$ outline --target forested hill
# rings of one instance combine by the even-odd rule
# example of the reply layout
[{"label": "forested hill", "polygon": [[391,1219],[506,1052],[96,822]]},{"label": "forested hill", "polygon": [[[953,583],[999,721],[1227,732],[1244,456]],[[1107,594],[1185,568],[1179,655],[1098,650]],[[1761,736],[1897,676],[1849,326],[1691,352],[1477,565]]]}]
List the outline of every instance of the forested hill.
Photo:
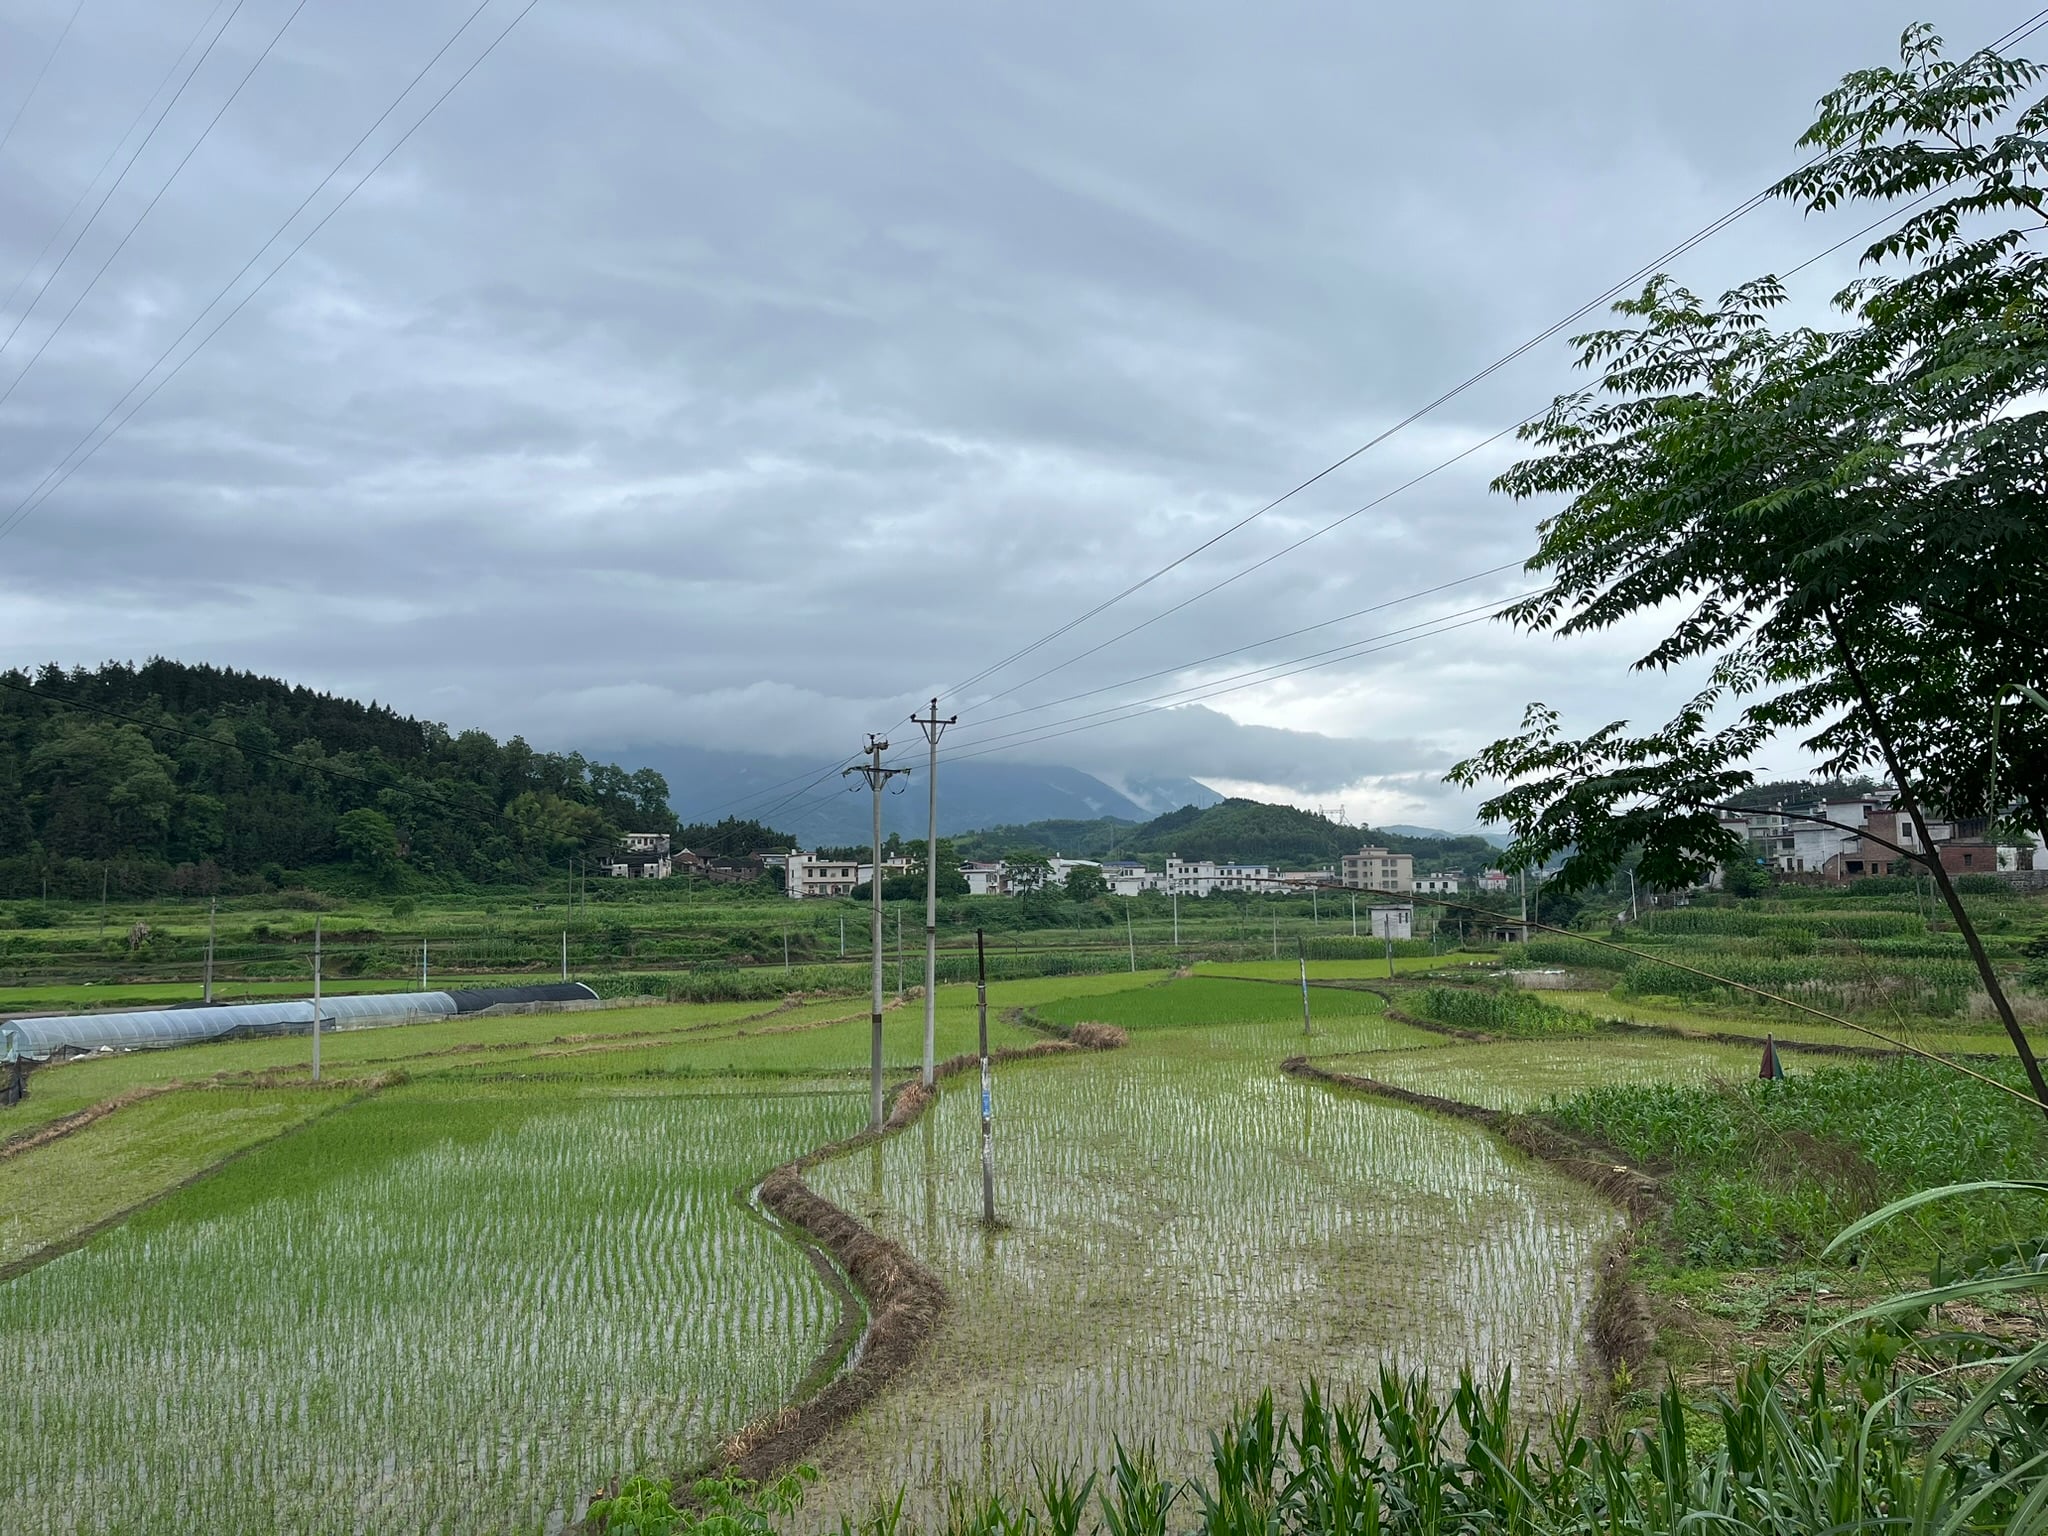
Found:
[{"label": "forested hill", "polygon": [[997,858],[1013,847],[1034,847],[1071,857],[1102,858],[1111,853],[1156,859],[1170,853],[1188,859],[1265,863],[1288,867],[1334,865],[1343,855],[1369,844],[1415,855],[1418,872],[1460,867],[1470,874],[1497,861],[1498,850],[1481,837],[1421,837],[1347,826],[1298,808],[1238,798],[1207,807],[1186,806],[1141,824],[1111,820],[1046,822],[991,828],[954,839],[965,858]]},{"label": "forested hill", "polygon": [[285,883],[309,873],[392,890],[536,879],[608,847],[621,830],[670,830],[674,824],[662,775],[533,750],[520,737],[501,743],[483,731],[452,733],[443,726],[258,675],[158,659],[144,665],[0,673],[0,896],[55,895],[98,895],[104,869],[117,893],[235,891]]}]

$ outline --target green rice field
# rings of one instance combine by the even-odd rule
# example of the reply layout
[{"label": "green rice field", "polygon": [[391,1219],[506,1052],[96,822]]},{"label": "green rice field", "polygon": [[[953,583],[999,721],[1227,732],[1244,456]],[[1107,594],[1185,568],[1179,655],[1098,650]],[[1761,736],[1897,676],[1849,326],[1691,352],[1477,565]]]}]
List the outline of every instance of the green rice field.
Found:
[{"label": "green rice field", "polygon": [[134,1529],[224,1532],[392,1529],[559,1530],[607,1476],[695,1455],[792,1394],[837,1321],[836,1298],[806,1257],[733,1197],[759,1169],[859,1126],[865,1109],[858,1093],[674,1092],[595,1100],[527,1086],[483,1091],[404,1088],[310,1126],[185,1189],[77,1252],[10,1281],[0,1313],[0,1356],[9,1362],[0,1419],[12,1443],[63,1447],[58,1457],[13,1458],[0,1494],[0,1530],[105,1529],[99,1511],[118,1507]]},{"label": "green rice field", "polygon": [[[866,1123],[867,1001],[839,995],[451,1019],[327,1034],[316,1088],[305,1037],[273,1037],[95,1057],[36,1070],[25,1102],[0,1112],[0,1436],[53,1453],[9,1458],[0,1480],[0,1531],[558,1533],[579,1519],[594,1489],[636,1472],[677,1473],[806,1389],[865,1317],[828,1265],[750,1206],[746,1192],[771,1166],[845,1137]],[[1104,1022],[1128,1031],[1128,1046],[1001,1065],[994,1092],[1000,1230],[979,1223],[977,1095],[962,1078],[908,1131],[813,1167],[812,1186],[938,1270],[954,1301],[933,1344],[899,1381],[817,1450],[824,1476],[800,1522],[821,1531],[905,1486],[905,1515],[933,1529],[958,1484],[1015,1492],[1038,1462],[1102,1467],[1114,1433],[1152,1443],[1166,1469],[1187,1472],[1207,1456],[1209,1429],[1261,1388],[1370,1385],[1383,1367],[1515,1369],[1518,1400],[1531,1413],[1582,1391],[1596,1258],[1622,1220],[1607,1200],[1469,1124],[1280,1074],[1286,1056],[1502,1109],[1622,1104],[1633,1089],[1675,1092],[1756,1074],[1754,1046],[1611,1032],[1466,1044],[1389,1018],[1377,993],[1328,983],[1377,979],[1374,961],[1312,961],[1312,1032],[1304,1038],[1295,961],[997,980],[990,988],[990,1044],[1027,1047],[1049,1026]],[[1588,1015],[1780,1037],[1795,1081],[1820,1068],[1797,1028],[1711,1003],[1544,992],[1542,997]],[[907,1081],[922,1056],[922,1005],[891,999],[883,1034],[890,1079]],[[978,1032],[973,988],[945,984],[937,996],[937,1055],[971,1052]],[[1403,959],[1398,1005],[1414,1011],[1422,972],[1462,963]],[[67,1135],[61,1119],[115,1105]]]}]

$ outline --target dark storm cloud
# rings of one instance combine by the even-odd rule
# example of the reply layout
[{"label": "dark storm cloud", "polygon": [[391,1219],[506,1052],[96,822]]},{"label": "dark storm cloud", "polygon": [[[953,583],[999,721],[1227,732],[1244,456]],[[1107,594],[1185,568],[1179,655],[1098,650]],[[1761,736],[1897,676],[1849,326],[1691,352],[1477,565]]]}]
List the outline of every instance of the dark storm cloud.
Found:
[{"label": "dark storm cloud", "polygon": [[[1271,6],[689,8],[544,0],[435,118],[158,399],[0,546],[0,646],[11,663],[162,654],[245,665],[558,746],[663,738],[825,754],[1121,588],[1396,420],[1786,169],[1813,98],[1844,70],[1883,58],[1905,21],[1928,14],[1962,45],[2000,32],[2011,9],[1980,4]],[[1485,494],[1513,444],[1481,452],[1293,555],[1048,677],[981,704],[1490,435],[1570,382],[1563,343],[1551,344],[1089,625],[968,693],[971,721],[1245,646],[1244,655],[985,729],[985,737],[1354,642],[1517,590],[1513,572],[1290,640],[1252,643],[1525,554],[1534,513]],[[212,296],[459,22],[468,5],[312,2],[0,412],[1,519]],[[1591,721],[1664,708],[1684,684],[1627,677],[1628,644],[1519,641],[1463,629],[1121,725],[1018,744],[1024,753],[1116,774],[1183,773],[1309,795],[1339,788],[1462,819],[1433,776],[1540,695]],[[0,164],[0,285],[25,269],[210,8],[203,0],[91,0]],[[0,361],[4,390],[287,13],[287,0],[252,0]],[[1704,290],[1802,259],[1840,232],[1772,208],[1721,236],[1679,269]],[[0,113],[12,113],[68,7],[22,0],[0,17]],[[500,0],[449,57],[465,63],[516,7]],[[1812,303],[1845,268],[1812,273]]]}]

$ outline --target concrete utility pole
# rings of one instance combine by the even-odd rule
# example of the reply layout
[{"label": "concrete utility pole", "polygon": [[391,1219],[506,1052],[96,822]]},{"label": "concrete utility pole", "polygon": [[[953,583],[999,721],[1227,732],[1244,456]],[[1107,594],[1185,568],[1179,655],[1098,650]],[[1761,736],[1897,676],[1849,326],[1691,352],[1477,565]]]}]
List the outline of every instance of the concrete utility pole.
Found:
[{"label": "concrete utility pole", "polygon": [[988,1038],[987,992],[983,930],[977,929],[977,994],[981,1095],[981,1136],[983,1211],[985,1225],[995,1225],[994,1184],[992,1139],[992,1077]]},{"label": "concrete utility pole", "polygon": [[[928,741],[928,832],[926,848],[927,877],[925,927],[924,1038],[922,1082],[928,1087],[934,1083],[936,962],[936,891],[937,845],[936,814],[936,769],[939,740],[946,728],[957,721],[957,716],[942,719],[937,716],[937,699],[933,697],[928,717],[911,717]],[[993,1220],[991,1204],[989,1218]]]},{"label": "concrete utility pole", "polygon": [[561,938],[561,980],[566,983],[568,979],[568,938],[566,928],[563,928]]},{"label": "concrete utility pole", "polygon": [[421,984],[420,988],[422,992],[429,990],[428,975],[428,942],[423,937],[421,947],[421,970],[420,974]]},{"label": "concrete utility pole", "polygon": [[1135,951],[1134,928],[1132,924],[1132,915],[1131,898],[1127,898],[1126,905],[1127,927],[1127,938],[1129,946],[1130,970],[1134,975],[1137,969],[1135,962]]},{"label": "concrete utility pole", "polygon": [[1354,894],[1351,898],[1351,936],[1355,938],[1358,936],[1357,923],[1357,899]]},{"label": "concrete utility pole", "polygon": [[1300,984],[1302,1000],[1304,1027],[1303,1033],[1306,1038],[1312,1034],[1310,999],[1306,967],[1305,941],[1298,940],[1300,963]]},{"label": "concrete utility pole", "polygon": [[866,750],[870,763],[843,770],[843,775],[859,774],[871,791],[873,815],[872,834],[873,856],[870,885],[871,929],[871,1129],[879,1131],[884,1119],[883,1058],[883,991],[881,871],[882,860],[881,795],[888,779],[909,770],[882,767],[881,756],[889,747],[888,740],[869,734]]},{"label": "concrete utility pole", "polygon": [[103,861],[102,900],[100,912],[98,936],[103,939],[107,917],[108,897],[108,865]]},{"label": "concrete utility pole", "polygon": [[316,915],[314,933],[313,968],[311,1080],[316,1083],[320,1081],[321,1073],[320,1045],[321,1025],[321,919]]},{"label": "concrete utility pole", "polygon": [[1178,921],[1178,890],[1177,885],[1172,894],[1173,945],[1177,949],[1180,944],[1180,933]]},{"label": "concrete utility pole", "polygon": [[1526,944],[1528,940],[1527,872],[1525,868],[1519,872],[1520,900],[1520,916],[1519,941]]},{"label": "concrete utility pole", "polygon": [[210,900],[208,930],[202,1002],[210,1005],[213,1001],[213,981],[216,925],[217,915],[217,898]]}]

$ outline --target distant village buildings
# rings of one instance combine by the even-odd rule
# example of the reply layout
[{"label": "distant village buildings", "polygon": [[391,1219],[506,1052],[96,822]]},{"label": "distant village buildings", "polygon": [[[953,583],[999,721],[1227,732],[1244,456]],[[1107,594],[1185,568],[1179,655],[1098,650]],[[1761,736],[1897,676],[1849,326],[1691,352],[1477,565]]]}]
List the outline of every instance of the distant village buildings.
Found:
[{"label": "distant village buildings", "polygon": [[614,878],[668,878],[673,872],[670,834],[662,833],[630,832],[623,835],[620,848],[609,858],[608,873]]},{"label": "distant village buildings", "polygon": [[1401,893],[1414,890],[1414,860],[1411,854],[1391,852],[1381,847],[1368,846],[1342,857],[1342,882],[1346,887]]},{"label": "distant village buildings", "polygon": [[1757,863],[1782,875],[1817,883],[1843,883],[1874,875],[1912,873],[1922,868],[1916,858],[1931,851],[1946,873],[2024,875],[2036,871],[2038,843],[1998,845],[1989,839],[1986,817],[1928,821],[1931,849],[1922,845],[1911,817],[1893,804],[1888,790],[1865,796],[1798,803],[1784,802],[1772,807],[1718,812],[1720,825],[1748,842]]}]

